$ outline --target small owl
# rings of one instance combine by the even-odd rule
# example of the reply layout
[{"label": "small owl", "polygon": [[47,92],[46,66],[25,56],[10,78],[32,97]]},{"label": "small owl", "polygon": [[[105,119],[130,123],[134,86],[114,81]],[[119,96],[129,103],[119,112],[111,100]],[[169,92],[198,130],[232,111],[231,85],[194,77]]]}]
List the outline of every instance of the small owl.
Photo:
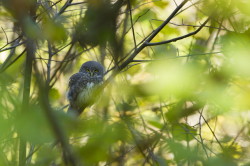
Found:
[{"label": "small owl", "polygon": [[69,89],[68,93],[67,98],[69,102],[69,107],[68,112],[71,111],[77,115],[80,115],[86,107],[92,105],[94,102],[92,97],[92,93],[95,87],[99,86],[103,81],[104,71],[104,67],[99,63],[95,61],[88,61],[82,65],[78,73],[73,74],[70,78],[69,81]]}]

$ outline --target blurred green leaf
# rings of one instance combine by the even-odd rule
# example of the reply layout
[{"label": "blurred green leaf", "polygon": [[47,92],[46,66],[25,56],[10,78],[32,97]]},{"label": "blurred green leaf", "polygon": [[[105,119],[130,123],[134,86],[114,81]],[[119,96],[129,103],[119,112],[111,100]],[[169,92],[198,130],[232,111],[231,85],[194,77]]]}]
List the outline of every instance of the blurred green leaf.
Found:
[{"label": "blurred green leaf", "polygon": [[30,105],[30,106],[29,110],[27,110],[23,111],[23,113],[18,115],[15,120],[15,126],[18,131],[18,133],[20,133],[22,137],[34,144],[38,144],[48,142],[52,142],[54,139],[50,126],[49,127],[48,122],[45,117],[40,107],[35,105]]},{"label": "blurred green leaf", "polygon": [[228,58],[228,64],[227,68],[232,74],[236,74],[242,76],[249,76],[250,74],[250,67],[248,63],[248,62],[250,58],[249,54],[250,48],[249,49],[248,44],[250,41],[250,37],[249,39],[248,31],[244,32],[246,33],[227,33],[229,34],[223,36],[222,41],[223,50],[225,54]]},{"label": "blurred green leaf", "polygon": [[169,2],[164,0],[161,0],[157,1],[153,1],[154,5],[155,5],[160,8],[163,9],[165,9],[169,4]]},{"label": "blurred green leaf", "polygon": [[123,102],[125,103],[119,103],[117,106],[117,110],[122,112],[123,111],[132,111],[137,108],[135,107],[137,106],[132,106],[134,105],[127,103]]},{"label": "blurred green leaf", "polygon": [[183,123],[178,123],[180,124],[174,124],[172,128],[172,134],[174,139],[180,141],[188,141],[188,142],[194,139],[197,133],[197,130],[194,128],[188,125]]},{"label": "blurred green leaf", "polygon": [[154,120],[148,120],[147,122],[151,125],[159,129],[162,129],[163,125],[163,124],[158,121]]},{"label": "blurred green leaf", "polygon": [[57,22],[51,19],[52,18],[45,17],[45,19],[43,19],[43,25],[42,23],[43,27],[42,25],[44,35],[47,40],[48,38],[48,40],[53,42],[58,41],[63,41],[67,39],[67,33],[65,29],[61,23],[57,21]]},{"label": "blurred green leaf", "polygon": [[176,163],[180,164],[185,165],[185,163],[189,162],[196,163],[198,161],[202,161],[201,155],[202,154],[197,152],[197,149],[189,148],[186,147],[182,144],[173,140],[166,140],[167,144],[168,147],[171,152],[173,152]]},{"label": "blurred green leaf", "polygon": [[90,137],[87,142],[85,146],[81,147],[79,150],[84,163],[89,164],[107,160],[109,157],[109,153],[110,147],[111,147],[118,141],[125,141],[128,135],[128,133],[126,127],[121,123],[113,123],[115,124],[108,125],[103,124],[102,126],[98,126],[99,129],[95,130],[95,126],[92,126],[91,129],[96,131],[92,131],[93,135],[90,135]]},{"label": "blurred green leaf", "polygon": [[[12,129],[13,124],[12,124],[13,122],[8,119],[4,118],[1,114],[0,119],[0,134],[1,132],[0,138],[3,139],[8,135],[9,135],[12,130],[11,127]],[[0,109],[4,109],[1,107],[0,105]],[[1,112],[2,114],[4,113],[2,112]]]},{"label": "blurred green leaf", "polygon": [[242,13],[248,15],[246,16],[250,16],[250,2],[248,1],[243,0],[239,0],[237,1],[233,1],[234,5],[238,6],[237,7]]},{"label": "blurred green leaf", "polygon": [[176,57],[177,55],[177,50],[175,46],[171,44],[167,44],[166,46],[165,44],[163,45],[156,46],[152,49],[154,50],[154,54],[153,54],[155,59],[160,59],[169,58]]},{"label": "blurred green leaf", "polygon": [[181,118],[186,117],[192,115],[196,113],[203,107],[202,103],[196,104],[188,104],[191,106],[187,106],[188,101],[182,100],[180,101],[176,104],[171,107],[170,107],[169,111],[165,113],[166,118],[172,123],[173,123],[173,124],[178,122]]},{"label": "blurred green leaf", "polygon": [[152,8],[145,8],[138,13],[133,16],[137,21],[137,18],[139,22],[148,21],[151,19],[156,19],[157,17],[156,13],[155,12],[150,9]]},{"label": "blurred green leaf", "polygon": [[43,36],[41,31],[39,27],[30,17],[26,17],[24,20],[24,30],[27,36],[33,39],[41,39],[42,37]]},{"label": "blurred green leaf", "polygon": [[50,88],[49,95],[50,99],[53,101],[58,101],[60,98],[61,97],[59,92],[58,89],[54,88],[52,88],[51,90]]}]

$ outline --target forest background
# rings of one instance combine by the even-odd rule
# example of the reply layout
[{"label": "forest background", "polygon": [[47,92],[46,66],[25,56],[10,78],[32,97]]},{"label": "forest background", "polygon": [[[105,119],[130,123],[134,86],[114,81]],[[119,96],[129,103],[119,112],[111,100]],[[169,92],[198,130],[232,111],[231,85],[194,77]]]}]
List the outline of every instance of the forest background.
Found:
[{"label": "forest background", "polygon": [[[59,165],[163,165],[180,165],[223,166],[250,165],[250,55],[250,1],[244,0],[117,0],[1,0],[0,13],[0,129],[0,165],[38,166]],[[94,105],[86,109],[79,118],[74,118],[66,113],[68,102],[66,98],[69,77],[78,71],[81,65],[88,60],[96,60],[103,64],[106,70],[105,80]],[[51,145],[57,140],[57,146]]]}]

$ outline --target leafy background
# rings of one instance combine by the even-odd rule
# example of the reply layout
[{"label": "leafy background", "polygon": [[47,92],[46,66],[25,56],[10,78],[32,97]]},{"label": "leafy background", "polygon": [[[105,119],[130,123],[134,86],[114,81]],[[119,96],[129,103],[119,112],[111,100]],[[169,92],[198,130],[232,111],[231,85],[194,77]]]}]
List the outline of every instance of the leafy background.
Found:
[{"label": "leafy background", "polygon": [[[250,2],[242,0],[155,0],[151,1],[125,0],[116,1],[102,0],[50,0],[1,0],[0,15],[1,28],[0,39],[0,165],[43,165],[190,165],[219,166],[250,165],[250,142],[249,127],[250,87],[249,42]],[[76,118],[66,113],[68,103],[66,98],[68,78],[80,68],[81,64],[89,60],[96,60],[102,63],[107,70],[104,85],[94,105],[86,109],[80,117]],[[52,145],[57,140],[58,144]]]}]

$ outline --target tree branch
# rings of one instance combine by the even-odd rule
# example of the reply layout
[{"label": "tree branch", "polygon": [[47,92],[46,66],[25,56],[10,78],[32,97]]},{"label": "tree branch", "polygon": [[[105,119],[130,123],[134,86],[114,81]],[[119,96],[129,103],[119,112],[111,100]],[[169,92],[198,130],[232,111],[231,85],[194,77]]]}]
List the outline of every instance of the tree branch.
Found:
[{"label": "tree branch", "polygon": [[147,46],[147,42],[148,43],[163,29],[170,21],[176,14],[188,1],[189,0],[184,0],[180,5],[176,7],[176,8],[168,18],[155,30],[154,30],[150,36],[143,42],[141,46],[134,50],[134,51],[129,58],[122,63],[118,68],[118,72],[119,71],[126,67],[137,55],[139,53]]},{"label": "tree branch", "polygon": [[168,40],[160,42],[150,43],[146,43],[147,46],[154,46],[158,45],[165,44],[173,42],[177,42],[175,41],[180,40],[194,35],[198,33],[206,24],[210,19],[211,18],[207,18],[207,20],[196,30],[192,32],[182,36],[178,37]]}]

